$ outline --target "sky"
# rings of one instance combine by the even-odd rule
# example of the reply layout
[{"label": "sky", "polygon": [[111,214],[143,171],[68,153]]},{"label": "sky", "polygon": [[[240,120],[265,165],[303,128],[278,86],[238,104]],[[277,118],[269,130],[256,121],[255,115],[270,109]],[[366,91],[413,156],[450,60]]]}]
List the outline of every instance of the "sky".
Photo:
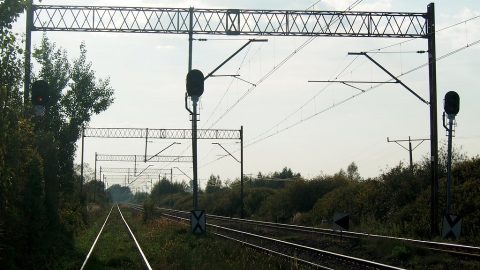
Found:
[{"label": "sky", "polygon": [[[413,53],[427,48],[427,41],[422,39],[399,43],[407,39],[377,38],[340,38],[318,37],[302,48],[308,37],[268,37],[268,42],[253,43],[222,67],[216,74],[239,74],[243,81],[228,77],[207,79],[201,100],[199,128],[236,129],[244,128],[244,173],[248,175],[267,174],[288,167],[308,179],[321,175],[332,175],[355,161],[363,178],[374,177],[402,162],[408,164],[409,152],[394,143],[388,143],[386,139],[429,139],[429,107],[398,84],[369,84],[355,85],[369,91],[359,95],[359,90],[341,84],[309,83],[308,80],[342,80],[385,81],[390,77],[364,57],[349,56],[348,52],[369,51],[395,45],[370,55],[392,73],[400,77],[402,81],[422,97],[428,100],[428,71],[425,67],[414,71],[409,71],[427,62],[427,54]],[[115,90],[115,102],[108,110],[92,118],[90,127],[191,128],[190,117],[184,106],[185,80],[188,67],[188,37],[184,35],[59,32],[48,32],[47,36],[60,47],[64,48],[72,59],[78,56],[80,43],[84,40],[88,51],[87,55],[98,78],[110,78],[111,85]],[[471,156],[480,154],[480,127],[476,119],[480,114],[480,93],[477,89],[480,66],[480,45],[474,43],[480,39],[480,2],[472,0],[435,1],[437,30],[459,23],[436,34],[437,57],[467,47],[437,62],[438,130],[441,145],[446,143],[446,132],[442,126],[443,98],[447,91],[458,91],[461,100],[454,140],[454,147]],[[173,7],[303,10],[307,9],[344,11],[355,0],[292,1],[274,0],[135,1],[43,0],[40,4]],[[249,36],[195,36],[209,40],[204,42],[196,41],[193,45],[193,67],[207,74],[243,45]],[[210,141],[200,141],[198,150],[200,186],[204,187],[210,174],[220,175],[222,180],[239,178],[240,165],[231,156],[216,160],[226,152]],[[145,141],[141,139],[107,139],[85,138],[85,162],[93,168],[95,152],[102,154],[144,154]],[[364,0],[353,9],[359,11],[384,11],[425,12],[430,1],[416,0]],[[190,141],[184,139],[161,154],[167,155],[191,155]],[[178,167],[188,175],[192,175],[191,164],[150,163],[136,166],[163,169]],[[148,154],[153,154],[170,145],[175,140],[153,140],[148,143]],[[425,141],[414,150],[413,159],[416,163],[429,155],[429,142]],[[240,144],[235,141],[221,141],[222,146],[238,158]],[[134,167],[131,163],[99,162],[98,167]],[[178,169],[174,169],[174,181],[189,180]],[[39,44],[42,32],[33,32],[33,47]],[[18,32],[25,31],[23,16],[15,27]],[[261,83],[257,83],[261,78],[278,66],[274,73]],[[294,56],[281,66],[282,61],[294,52]],[[80,163],[80,151],[77,151],[76,163]]]}]

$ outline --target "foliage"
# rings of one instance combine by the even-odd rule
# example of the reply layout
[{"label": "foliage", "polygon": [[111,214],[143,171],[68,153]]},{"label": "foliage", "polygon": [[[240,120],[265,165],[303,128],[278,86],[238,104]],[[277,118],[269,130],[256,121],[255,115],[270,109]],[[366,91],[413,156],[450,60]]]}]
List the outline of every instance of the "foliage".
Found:
[{"label": "foliage", "polygon": [[92,203],[96,204],[105,205],[109,202],[109,198],[105,190],[105,186],[103,182],[94,180],[92,180],[84,184],[83,188],[86,195],[85,199],[87,203]]},{"label": "foliage", "polygon": [[222,182],[219,176],[216,176],[212,174],[209,178],[206,185],[205,192],[210,193],[216,192],[221,190],[222,188]]},{"label": "foliage", "polygon": [[71,65],[64,51],[55,49],[54,45],[45,37],[33,55],[39,65],[39,71],[32,79],[45,79],[50,84],[51,98],[44,117],[31,116],[31,107],[29,103],[23,104],[22,81],[24,67],[22,45],[18,34],[13,33],[12,26],[18,16],[24,9],[27,1],[4,0],[0,5],[0,192],[0,269],[28,269],[49,268],[52,262],[72,247],[72,235],[85,224],[85,200],[80,191],[81,178],[75,173],[73,161],[77,142],[82,126],[87,125],[92,114],[98,113],[104,110],[111,104],[113,91],[109,86],[107,80],[96,81],[90,64],[86,62],[86,50],[83,44],[80,58]]},{"label": "foliage", "polygon": [[149,199],[149,193],[143,192],[136,192],[133,197],[132,201],[133,203],[137,203],[142,204]]},{"label": "foliage", "polygon": [[[271,179],[272,174],[257,174],[265,178],[258,179],[245,178],[244,208],[246,217],[264,220],[314,226],[331,226],[334,212],[350,213],[350,226],[353,230],[365,232],[419,238],[430,238],[430,183],[429,168],[424,160],[414,165],[413,171],[402,163],[383,172],[376,178],[362,179],[358,171],[358,166],[352,162],[346,169],[332,175],[324,175],[308,180],[299,178],[287,179]],[[468,243],[480,243],[480,185],[480,157],[467,159],[458,151],[453,170],[453,212],[465,217],[462,224],[463,241],[468,239]],[[240,181],[235,181],[218,189],[200,194],[200,205],[209,213],[228,216],[240,217]],[[186,210],[191,209],[191,194],[187,193],[169,195],[155,202],[163,206]],[[439,179],[440,210],[445,208],[446,179],[444,175]],[[392,252],[394,257],[401,257],[407,254],[404,249],[398,248]],[[213,175],[210,179],[213,184],[220,178]],[[288,168],[281,171],[288,173]]]},{"label": "foliage", "polygon": [[284,167],[281,172],[275,172],[272,174],[272,178],[287,179],[295,178],[299,178],[300,177],[300,173],[298,173],[294,174],[290,168]]},{"label": "foliage", "polygon": [[[25,117],[22,102],[21,84],[23,73],[22,45],[19,35],[12,32],[12,25],[23,10],[25,2],[21,1],[5,0],[0,5],[0,269],[10,269],[18,267],[31,268],[33,262],[41,260],[43,256],[41,249],[45,247],[44,240],[45,236],[44,229],[48,224],[45,218],[43,161],[37,149],[34,134],[34,128],[31,122]],[[27,259],[16,254],[28,254]]]},{"label": "foliage", "polygon": [[179,183],[175,182],[175,183],[171,182],[165,178],[163,178],[163,179],[156,183],[153,188],[151,192],[151,197],[153,201],[157,203],[164,197],[169,194],[182,193],[186,192],[187,188],[187,184],[184,182]]},{"label": "foliage", "polygon": [[361,179],[361,177],[358,171],[358,166],[354,163],[356,162],[352,162],[347,168],[347,176],[349,180],[356,181],[360,181]]},{"label": "foliage", "polygon": [[116,203],[125,202],[129,202],[132,200],[133,196],[132,192],[129,187],[125,186],[122,186],[118,184],[116,184],[111,186],[106,190],[112,202]]}]

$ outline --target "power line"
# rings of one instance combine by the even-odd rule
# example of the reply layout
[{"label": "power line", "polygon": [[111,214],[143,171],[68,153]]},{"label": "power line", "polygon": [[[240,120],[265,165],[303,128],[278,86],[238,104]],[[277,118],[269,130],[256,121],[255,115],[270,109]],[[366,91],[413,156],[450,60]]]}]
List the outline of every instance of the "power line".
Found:
[{"label": "power line", "polygon": [[[285,131],[313,118],[318,115],[328,111],[353,99],[356,97],[371,91],[372,90],[384,85],[384,83],[369,87],[364,92],[360,92],[345,99],[326,108],[321,111],[315,113],[306,118],[300,120],[284,128],[266,136],[245,144],[244,148],[251,146],[267,139]],[[436,58],[436,61],[439,61],[466,49],[479,44],[480,40],[476,40],[475,42],[469,43],[462,47],[456,49]],[[397,77],[401,77],[411,73],[429,65],[425,63],[409,70],[397,76]],[[228,156],[229,155],[225,155],[217,158],[213,160],[202,165],[201,167],[204,167],[213,163]],[[278,126],[276,124],[274,127],[269,129],[270,130]],[[261,134],[267,133],[266,131]],[[234,153],[239,151],[235,150]],[[259,136],[253,137],[258,138]]]},{"label": "power line", "polygon": [[[328,84],[318,92],[311,98],[297,109],[278,122],[269,129],[263,132],[252,139],[254,143],[247,143],[245,147],[249,146],[250,144],[254,144],[256,140],[257,138],[261,137],[279,126],[301,110],[306,106],[313,100],[315,100],[317,96],[325,91],[331,84]],[[471,46],[477,45],[480,41],[476,41],[467,45],[437,58],[437,61],[456,53]],[[428,62],[404,73],[401,73],[399,77],[410,73],[428,65]],[[335,78],[336,79],[348,69],[354,62],[358,58],[354,58]],[[439,31],[447,29],[462,23],[462,22],[456,24],[443,28]],[[468,21],[480,17],[479,15],[475,17],[465,21]],[[302,121],[295,123],[298,124],[301,122],[305,121],[305,119],[300,120]],[[376,86],[384,85],[382,83]],[[267,137],[274,136],[271,135]],[[356,96],[358,95],[353,95]],[[307,120],[310,118],[306,119]]]},{"label": "power line", "polygon": [[[262,136],[265,134],[276,128],[281,124],[289,119],[298,112],[304,108],[313,101],[331,85],[331,83],[327,84],[315,94],[315,95],[305,102],[297,109],[278,122],[269,129],[260,134],[253,138],[251,139],[254,140]],[[358,56],[357,56],[352,60],[338,73],[333,77],[336,79],[342,75],[358,58]]]},{"label": "power line", "polygon": [[[468,22],[480,18],[480,15],[478,15],[468,19],[445,27],[437,30],[434,32],[437,33],[454,27]],[[409,39],[399,42],[389,45],[379,48],[370,50],[366,52],[371,52],[380,51],[389,48],[407,43],[412,41],[416,39],[411,38],[413,39]]]},{"label": "power line", "polygon": [[[232,78],[227,88],[222,96],[218,102],[204,124],[205,125],[207,124],[216,112],[220,105],[223,101],[227,94],[230,90],[232,86],[235,79],[236,78]],[[237,74],[239,74],[240,71],[244,64],[245,60],[247,56],[250,51],[251,47],[249,46],[246,51],[244,56],[237,70]]]},{"label": "power line", "polygon": [[323,0],[319,0],[317,1],[308,7],[307,10],[312,9],[319,3]]},{"label": "power line", "polygon": [[[210,114],[203,126],[205,126],[210,120],[213,116],[217,110],[232,86],[235,79],[236,78],[232,78],[226,90],[220,99],[217,103],[213,110]],[[249,52],[251,47],[249,47],[246,52],[237,70],[237,73],[238,75],[243,65]],[[323,0],[318,0],[307,8],[307,10],[311,9],[312,8],[320,2]],[[254,86],[256,85],[251,85]]]},{"label": "power line", "polygon": [[[235,107],[249,94],[267,79],[294,56],[314,40],[316,39],[316,36],[312,36],[303,43],[277,65],[275,66],[268,72],[262,77],[253,85],[238,99],[218,118],[212,124],[209,128],[211,128],[217,124],[220,121]],[[350,11],[364,0],[357,0],[349,6],[345,11]],[[335,21],[330,22],[334,23]]]},{"label": "power line", "polygon": [[[245,145],[245,148],[258,143],[309,120],[320,114],[330,110],[351,100],[360,95],[382,86],[383,84],[379,84],[368,88],[365,92],[361,92],[351,96],[310,116],[267,136],[263,137]],[[300,46],[286,58],[277,66],[276,66],[256,83],[257,85],[265,80],[269,75],[275,71],[299,51],[311,42],[315,38],[310,38]],[[282,122],[288,119],[302,109],[313,100],[329,86],[327,85],[299,108],[268,130],[257,136],[254,139],[259,137],[277,127]],[[475,41],[457,49],[447,53],[437,58],[436,61],[439,61],[443,59],[480,43],[480,39]],[[231,106],[212,126],[219,122],[220,120],[250,92],[257,86],[254,87],[251,87],[233,104]],[[480,18],[480,15],[468,19],[440,29],[435,32],[443,31],[467,22]],[[397,77],[401,77],[427,66],[428,66],[428,62],[398,75]],[[412,40],[407,40],[401,42],[373,50],[367,51],[369,52],[378,51],[409,42]],[[226,157],[228,155],[217,158],[201,166],[204,167]],[[356,60],[354,59],[339,74],[341,74]],[[350,6],[352,7],[357,4],[362,1],[356,1]]]},{"label": "power line", "polygon": [[[328,111],[353,99],[358,96],[366,93],[372,90],[384,85],[386,83],[381,83],[371,87],[365,90],[365,92],[360,92],[342,100],[341,101],[330,106],[324,109],[298,121],[273,133],[253,141],[245,144],[245,148],[258,143],[267,139],[296,126],[318,115]],[[436,58],[436,61],[439,61],[443,59],[475,45],[479,44],[480,40],[475,41],[464,46],[447,53],[441,56]],[[428,65],[428,63],[416,67],[408,71],[397,76],[397,77],[401,77],[408,74],[420,69]],[[394,79],[388,80],[390,81]]]}]

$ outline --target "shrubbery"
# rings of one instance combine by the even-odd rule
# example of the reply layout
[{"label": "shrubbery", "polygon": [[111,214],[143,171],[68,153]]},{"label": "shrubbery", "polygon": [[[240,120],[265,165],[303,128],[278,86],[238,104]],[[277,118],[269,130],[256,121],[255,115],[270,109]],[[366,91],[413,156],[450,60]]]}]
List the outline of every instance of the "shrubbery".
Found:
[{"label": "shrubbery", "polygon": [[[428,161],[425,160],[414,166],[413,170],[401,163],[374,178],[362,179],[358,173],[358,169],[354,163],[349,166],[346,172],[342,170],[334,175],[324,175],[308,180],[286,168],[279,172],[267,175],[258,174],[259,178],[245,178],[244,210],[246,218],[251,218],[279,222],[294,223],[304,225],[330,227],[335,212],[350,213],[350,229],[358,231],[419,238],[430,238],[430,182]],[[454,163],[453,172],[453,212],[463,216],[462,232],[463,238],[476,244],[480,243],[480,164],[480,157],[468,159],[463,157]],[[210,214],[240,217],[240,186],[238,180],[223,186],[218,176],[212,176],[209,191],[199,193],[200,206]],[[187,210],[192,208],[192,196],[185,189],[178,192],[162,192],[158,190],[152,194],[153,201],[162,206]],[[442,168],[439,181],[440,209],[445,209],[446,179]],[[286,173],[295,178],[276,178]]]}]

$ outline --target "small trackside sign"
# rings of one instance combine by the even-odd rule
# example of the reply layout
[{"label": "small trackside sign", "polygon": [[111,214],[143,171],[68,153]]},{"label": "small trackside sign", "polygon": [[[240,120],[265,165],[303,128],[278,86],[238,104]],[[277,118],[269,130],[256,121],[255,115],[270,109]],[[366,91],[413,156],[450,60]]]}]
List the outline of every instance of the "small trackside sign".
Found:
[{"label": "small trackside sign", "polygon": [[335,230],[344,231],[348,231],[349,227],[349,214],[347,213],[334,213],[333,222],[333,229]]},{"label": "small trackside sign", "polygon": [[460,235],[461,230],[461,226],[462,220],[461,216],[450,214],[445,214],[444,217],[442,225],[442,236],[443,238],[447,238],[458,239]]},{"label": "small trackside sign", "polygon": [[193,210],[192,209],[190,218],[192,231],[193,234],[200,235],[206,233],[206,221],[205,210]]}]

